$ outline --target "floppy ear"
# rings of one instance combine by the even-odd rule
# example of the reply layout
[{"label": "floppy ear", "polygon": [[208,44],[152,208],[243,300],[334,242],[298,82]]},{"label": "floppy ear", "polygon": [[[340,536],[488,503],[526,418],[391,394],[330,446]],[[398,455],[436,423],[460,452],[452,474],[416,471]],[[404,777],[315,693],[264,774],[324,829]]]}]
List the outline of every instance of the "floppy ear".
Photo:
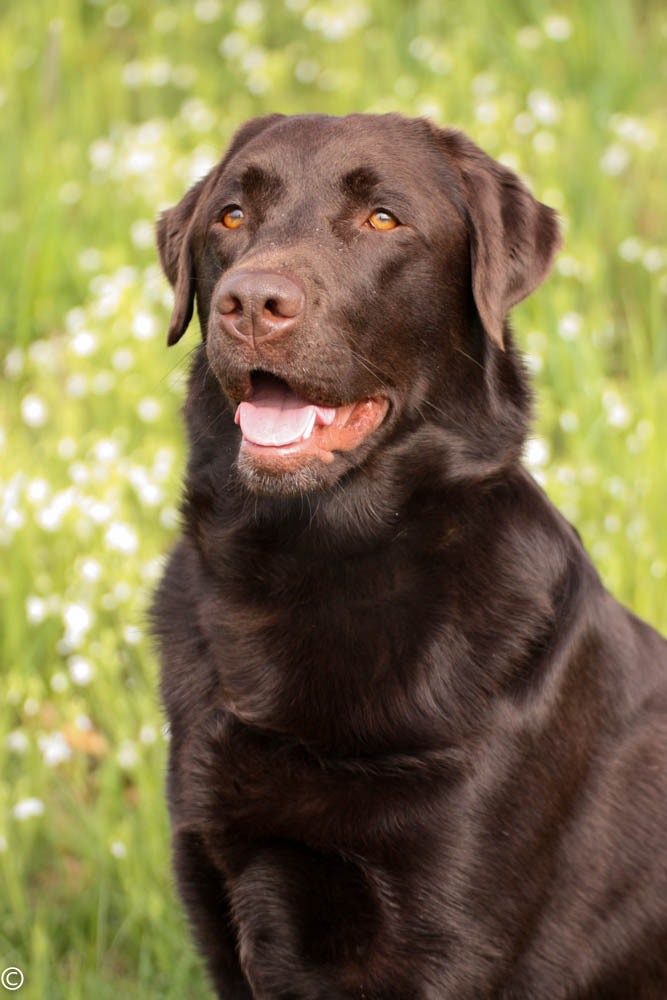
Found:
[{"label": "floppy ear", "polygon": [[503,327],[509,309],[530,294],[547,277],[562,241],[555,211],[536,200],[514,173],[488,156],[464,135],[456,130],[442,130],[440,135],[461,177],[470,232],[472,287],[476,307],[487,334],[498,347],[504,350]]},{"label": "floppy ear", "polygon": [[163,270],[174,290],[174,305],[167,335],[168,346],[175,344],[186,331],[193,314],[195,291],[195,272],[191,242],[193,224],[199,204],[203,201],[204,193],[209,183],[214,183],[229,161],[245,143],[284,116],[279,114],[271,114],[247,122],[235,134],[222,161],[192,187],[178,204],[162,213],[157,223],[157,245]]},{"label": "floppy ear", "polygon": [[189,237],[192,221],[200,196],[208,181],[209,174],[195,184],[176,206],[163,212],[157,223],[157,245],[163,270],[174,290],[174,305],[168,329],[167,342],[169,346],[175,344],[187,329],[193,313],[195,286],[195,278]]}]

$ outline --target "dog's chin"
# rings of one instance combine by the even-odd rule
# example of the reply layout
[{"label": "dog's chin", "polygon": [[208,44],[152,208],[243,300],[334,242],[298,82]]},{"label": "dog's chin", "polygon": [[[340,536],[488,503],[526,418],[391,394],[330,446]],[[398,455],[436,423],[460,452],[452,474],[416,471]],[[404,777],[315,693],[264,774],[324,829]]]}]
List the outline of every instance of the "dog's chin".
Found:
[{"label": "dog's chin", "polygon": [[338,477],[329,466],[324,464],[313,455],[296,462],[269,463],[260,461],[247,450],[241,449],[236,462],[239,479],[248,490],[257,495],[286,498],[301,496],[310,493],[321,493],[330,490]]}]

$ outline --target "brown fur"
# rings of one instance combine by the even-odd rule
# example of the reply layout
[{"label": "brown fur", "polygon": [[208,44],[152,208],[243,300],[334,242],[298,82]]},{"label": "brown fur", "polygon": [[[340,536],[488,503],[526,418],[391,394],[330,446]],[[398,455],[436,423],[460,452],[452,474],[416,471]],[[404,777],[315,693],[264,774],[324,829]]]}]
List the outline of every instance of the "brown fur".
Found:
[{"label": "brown fur", "polygon": [[[204,342],[195,355],[186,410],[190,444],[181,538],[171,555],[153,610],[163,665],[163,695],[172,733],[168,789],[179,888],[219,998],[239,1000],[663,1000],[667,995],[666,693],[667,643],[607,594],[577,537],[519,463],[529,417],[529,392],[505,315],[546,276],[560,242],[554,212],[534,200],[520,181],[459,133],[395,116],[315,116],[259,118],[240,129],[223,161],[159,221],[157,244],[176,297],[169,342],[183,335],[196,300]],[[254,368],[268,370],[324,405],[337,406],[383,391],[390,403],[388,418],[356,450],[338,454],[330,466],[264,477],[238,459],[240,432],[232,418]],[[287,335],[255,344],[226,334],[215,303],[221,279],[247,269],[286,273],[305,289],[306,309]],[[359,223],[378,207],[392,210],[404,225],[388,233],[370,232]],[[215,225],[225,205],[242,202],[248,221],[235,233]]]}]

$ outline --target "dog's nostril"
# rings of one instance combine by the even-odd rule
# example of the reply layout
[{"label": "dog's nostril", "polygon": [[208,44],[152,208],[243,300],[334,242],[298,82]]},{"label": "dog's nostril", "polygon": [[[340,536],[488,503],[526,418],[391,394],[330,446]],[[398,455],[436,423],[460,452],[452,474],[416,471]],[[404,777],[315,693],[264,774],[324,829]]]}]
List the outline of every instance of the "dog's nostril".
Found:
[{"label": "dog's nostril", "polygon": [[241,302],[237,297],[231,296],[227,296],[219,302],[219,310],[223,315],[243,314],[243,307]]},{"label": "dog's nostril", "polygon": [[266,301],[264,307],[265,311],[274,316],[279,316],[281,315],[279,307],[277,302],[275,298],[271,298]]}]

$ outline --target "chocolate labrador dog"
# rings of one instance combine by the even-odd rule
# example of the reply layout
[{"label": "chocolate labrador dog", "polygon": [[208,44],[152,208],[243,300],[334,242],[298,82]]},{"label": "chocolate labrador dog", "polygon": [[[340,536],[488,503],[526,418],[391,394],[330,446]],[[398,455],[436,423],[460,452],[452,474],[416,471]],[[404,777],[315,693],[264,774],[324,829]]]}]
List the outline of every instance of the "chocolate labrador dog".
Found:
[{"label": "chocolate labrador dog", "polygon": [[507,323],[507,311],[545,279],[560,242],[555,213],[534,199],[518,178],[458,132],[396,115],[269,115],[242,126],[221,162],[158,221],[161,264],[176,292],[168,343],[183,336],[196,304],[204,340],[194,356],[185,411],[190,441],[181,538],[172,553],[152,610],[163,663],[162,691],[172,732],[168,787],[177,881],[218,996],[227,1000],[660,1000],[667,998],[667,642],[608,595],[574,532],[519,461],[530,412],[530,393]]}]

